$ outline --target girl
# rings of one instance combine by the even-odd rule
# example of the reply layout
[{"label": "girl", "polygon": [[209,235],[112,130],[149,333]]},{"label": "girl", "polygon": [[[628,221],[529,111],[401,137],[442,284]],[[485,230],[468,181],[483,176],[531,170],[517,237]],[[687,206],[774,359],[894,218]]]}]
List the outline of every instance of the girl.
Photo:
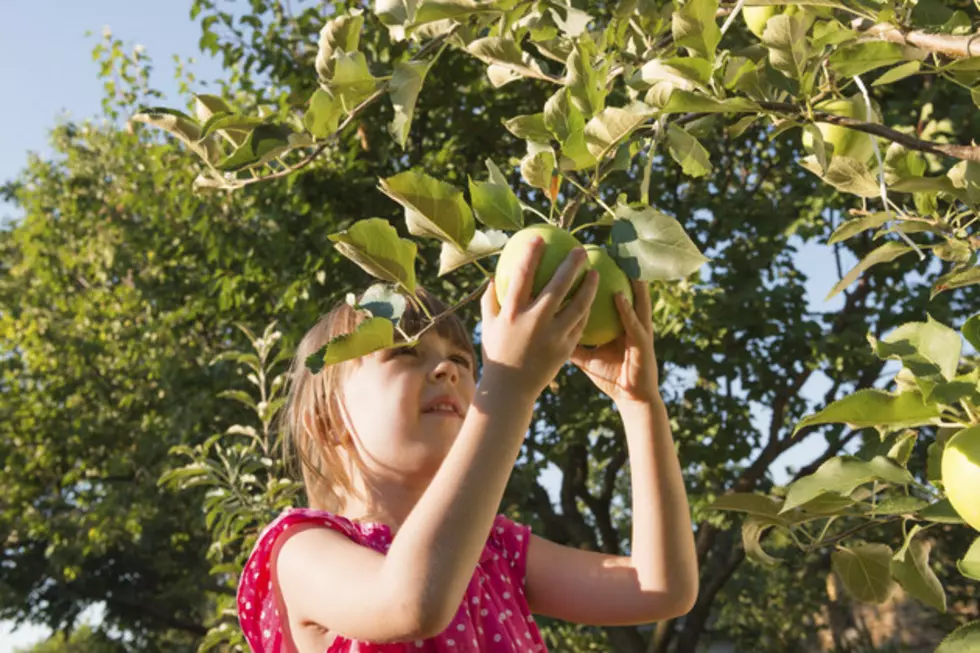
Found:
[{"label": "girl", "polygon": [[[483,373],[477,380],[475,355],[467,333],[453,316],[441,320],[414,346],[381,351],[310,374],[304,360],[334,336],[352,331],[361,317],[342,302],[306,335],[295,356],[285,428],[301,460],[310,509],[288,509],[264,528],[243,570],[238,591],[238,616],[246,639],[254,652],[272,653],[545,651],[533,614],[594,625],[640,624],[676,617],[689,611],[697,595],[698,575],[688,503],[658,382],[647,284],[635,282],[635,311],[621,295],[615,299],[626,333],[613,343],[593,350],[576,347],[597,288],[597,274],[591,270],[575,294],[568,295],[586,257],[581,247],[569,255],[537,298],[530,288],[544,245],[539,237],[532,245],[502,304],[497,303],[492,279],[481,300]],[[631,556],[614,556],[553,544],[496,511],[530,423],[536,398],[569,359],[615,402],[624,422],[630,457],[633,502]],[[406,332],[418,331],[419,315],[409,309],[401,319]],[[427,293],[419,292],[433,316],[445,308]]]}]

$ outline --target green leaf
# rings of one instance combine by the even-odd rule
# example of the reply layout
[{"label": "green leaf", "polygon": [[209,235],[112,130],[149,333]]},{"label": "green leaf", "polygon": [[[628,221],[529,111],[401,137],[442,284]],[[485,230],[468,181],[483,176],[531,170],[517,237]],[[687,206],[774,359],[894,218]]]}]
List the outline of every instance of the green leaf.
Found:
[{"label": "green leaf", "polygon": [[918,437],[918,432],[913,429],[909,429],[900,434],[890,448],[886,455],[897,463],[904,466],[908,461]]},{"label": "green leaf", "polygon": [[719,0],[687,0],[679,9],[674,11],[672,17],[672,32],[675,44],[679,47],[687,48],[690,56],[698,55],[710,61],[714,60],[717,47],[721,39],[721,32],[715,17],[719,7]]},{"label": "green leaf", "polygon": [[701,177],[710,173],[713,168],[707,151],[699,141],[675,123],[668,123],[667,132],[668,149],[672,158],[681,165],[684,174],[694,177]]},{"label": "green leaf", "polygon": [[199,122],[204,123],[214,115],[221,113],[233,113],[232,109],[221,97],[209,94],[195,94],[195,114]]},{"label": "green leaf", "polygon": [[954,270],[940,277],[934,283],[931,292],[931,298],[943,292],[954,289],[980,283],[980,267],[968,267]]},{"label": "green leaf", "polygon": [[363,27],[364,19],[362,9],[349,11],[326,22],[320,31],[317,55],[314,66],[322,84],[332,80],[335,74],[336,60],[335,56],[336,52],[353,53],[358,52],[360,35]]},{"label": "green leaf", "polygon": [[828,59],[828,64],[834,72],[843,77],[852,77],[878,68],[892,65],[912,60],[921,62],[925,57],[925,53],[917,48],[890,42],[874,40],[875,41],[864,41],[844,46],[833,52]]},{"label": "green leaf", "polygon": [[472,262],[492,255],[501,251],[509,238],[506,232],[495,230],[489,230],[485,232],[476,230],[465,251],[461,250],[451,243],[442,243],[438,276],[442,276],[462,266]]},{"label": "green leaf", "polygon": [[370,218],[357,221],[347,230],[327,236],[339,252],[362,268],[365,272],[385,281],[398,284],[409,293],[414,293],[416,286],[415,259],[417,251],[416,243],[399,237],[394,227],[382,218]]},{"label": "green leaf", "polygon": [[785,74],[793,80],[803,80],[810,56],[809,42],[806,35],[808,25],[800,13],[794,15],[780,14],[774,16],[768,20],[761,42],[769,49],[769,60],[773,68]]},{"label": "green leaf", "polygon": [[312,95],[303,119],[304,125],[309,132],[316,138],[325,138],[337,131],[343,111],[342,105],[328,92],[322,89],[317,89]]},{"label": "green leaf", "polygon": [[904,561],[897,561],[893,559],[890,564],[892,577],[911,595],[928,605],[942,612],[946,612],[946,596],[943,586],[929,565],[928,560],[931,547],[931,543],[927,541],[915,540],[910,545],[909,552]]},{"label": "green leaf", "polygon": [[402,41],[406,38],[405,27],[414,22],[418,0],[374,0],[373,7],[373,12],[378,18],[389,30],[389,34],[393,41],[398,42]]},{"label": "green leaf", "polygon": [[921,63],[914,60],[908,61],[889,70],[877,78],[872,84],[872,86],[880,86],[894,83],[910,76],[918,72],[921,68]]},{"label": "green leaf", "polygon": [[602,109],[608,92],[605,83],[605,78],[609,66],[608,62],[596,65],[581,39],[577,39],[568,57],[566,64],[566,74],[564,82],[569,89],[572,101],[585,118],[590,118]]},{"label": "green leaf", "polygon": [[555,155],[550,147],[529,141],[527,154],[521,159],[520,168],[522,177],[530,186],[544,190],[546,194],[550,192],[550,188],[556,165]]},{"label": "green leaf", "polygon": [[617,146],[621,140],[628,137],[634,130],[648,120],[652,114],[639,107],[628,109],[606,107],[591,118],[585,126],[584,132],[586,145],[590,153],[599,161],[603,160],[613,148]]},{"label": "green leaf", "polygon": [[646,205],[634,207],[620,203],[615,208],[616,218],[612,227],[610,236],[612,243],[610,254],[630,278],[648,281],[657,280],[679,280],[690,276],[709,260],[699,250],[676,219]]},{"label": "green leaf", "polygon": [[928,505],[927,501],[918,497],[910,496],[893,496],[880,501],[873,510],[873,514],[877,516],[902,515],[911,515],[915,513]]},{"label": "green leaf", "polygon": [[957,567],[961,574],[971,579],[980,581],[980,536],[974,540],[974,541],[962,559],[957,562]]},{"label": "green leaf", "polygon": [[419,25],[426,23],[448,19],[459,19],[474,14],[495,11],[499,12],[494,1],[478,3],[471,0],[421,0],[415,15],[414,24]]},{"label": "green leaf", "polygon": [[218,393],[218,397],[231,399],[239,402],[253,409],[257,408],[254,398],[246,392],[239,390],[225,390]]},{"label": "green leaf", "polygon": [[490,182],[481,182],[470,179],[469,184],[470,197],[474,214],[481,223],[498,230],[512,231],[521,229],[524,225],[523,212],[519,200],[509,185]]},{"label": "green leaf", "polygon": [[832,554],[832,568],[840,578],[846,590],[858,600],[873,603],[884,603],[892,594],[896,586],[890,574],[891,550],[886,544],[872,543],[840,548]]},{"label": "green leaf", "polygon": [[553,8],[549,10],[556,24],[566,36],[573,39],[578,37],[586,31],[588,25],[593,19],[591,15],[570,5],[561,7],[565,14],[564,20]]},{"label": "green leaf", "polygon": [[778,515],[783,501],[767,495],[752,493],[729,493],[717,497],[710,505],[710,509],[725,511],[741,512],[762,517],[768,517],[780,521],[784,520]]},{"label": "green leaf", "polygon": [[193,118],[178,110],[158,107],[142,108],[129,119],[129,123],[144,123],[165,130],[182,142],[192,151],[206,161],[212,161],[212,152],[206,143],[199,142],[201,138],[201,132],[199,124]]},{"label": "green leaf", "polygon": [[877,228],[883,225],[894,217],[885,212],[878,212],[868,215],[866,215],[846,221],[837,227],[827,242],[828,246],[843,241],[855,235],[864,231]]},{"label": "green leaf", "polygon": [[917,376],[925,376],[938,373],[948,380],[952,380],[955,376],[960,357],[962,346],[960,335],[954,330],[927,315],[927,322],[908,322],[896,328],[879,341],[870,335],[869,340],[876,355],[883,360],[894,359],[902,361],[905,366]]},{"label": "green leaf", "polygon": [[332,78],[323,85],[341,105],[345,113],[349,113],[376,91],[379,81],[370,73],[364,54],[360,52],[348,53],[337,51],[334,56],[335,69]]},{"label": "green leaf", "polygon": [[912,427],[934,423],[940,416],[939,406],[924,403],[921,394],[915,391],[893,394],[873,387],[859,390],[832,403],[817,413],[803,418],[794,429],[794,436],[803,428],[818,424],[843,423],[854,429],[860,429],[885,425],[893,428]]},{"label": "green leaf", "polygon": [[628,85],[638,90],[646,90],[660,82],[665,82],[671,87],[682,90],[691,91],[697,90],[706,95],[710,94],[709,84],[712,76],[712,67],[710,62],[704,59],[696,58],[675,58],[661,59],[651,59],[631,74],[627,80]]},{"label": "green leaf", "polygon": [[433,238],[450,243],[464,250],[475,232],[475,222],[470,208],[467,204],[461,190],[450,184],[434,178],[416,169],[412,169],[380,181],[381,191],[405,207],[409,232],[414,235]]},{"label": "green leaf", "polygon": [[831,299],[857,280],[860,275],[868,269],[877,264],[890,262],[914,250],[906,245],[893,241],[889,241],[871,252],[857,264],[833,287],[825,298],[825,302]]},{"label": "green leaf", "polygon": [[667,103],[660,108],[660,112],[669,114],[674,113],[747,113],[761,111],[761,107],[749,99],[737,97],[719,100],[682,89],[676,89],[671,94]]},{"label": "green leaf", "polygon": [[913,478],[906,469],[885,456],[876,456],[868,462],[853,456],[837,456],[825,462],[813,473],[796,480],[788,486],[785,500],[781,512],[785,512],[803,504],[824,493],[829,492],[844,496],[848,495],[860,486],[873,481],[880,481],[904,485],[912,482]]},{"label": "green leaf", "polygon": [[[931,522],[951,524],[964,524],[963,520],[955,510],[948,499],[942,499],[919,511],[918,517]],[[942,452],[942,447],[936,447],[936,451]],[[930,451],[936,445],[930,445]]]},{"label": "green leaf", "polygon": [[397,62],[388,89],[394,111],[394,117],[389,126],[389,132],[402,149],[405,149],[418,97],[433,60]]},{"label": "green leaf", "polygon": [[341,335],[331,340],[317,351],[309,356],[305,362],[308,369],[315,374],[319,372],[325,367],[345,361],[354,359],[394,345],[394,325],[392,321],[382,317],[371,317],[360,323],[352,333]]},{"label": "green leaf", "polygon": [[866,165],[849,157],[841,156],[833,156],[825,173],[822,167],[812,154],[799,161],[800,165],[840,191],[868,198],[876,198],[880,196],[880,187],[878,182],[871,174]]},{"label": "green leaf", "polygon": [[221,114],[215,114],[202,126],[201,131],[200,139],[205,139],[213,133],[217,131],[231,131],[238,132],[239,139],[238,145],[245,139],[248,132],[259,125],[263,124],[263,119],[256,117],[244,116],[231,113],[223,113]]},{"label": "green leaf", "polygon": [[779,560],[766,552],[761,545],[761,538],[765,531],[774,526],[771,521],[750,516],[743,523],[741,531],[743,546],[748,557],[767,567],[773,567],[779,564]]},{"label": "green leaf", "polygon": [[980,620],[975,620],[957,628],[942,640],[934,653],[976,653],[980,648]]},{"label": "green leaf", "polygon": [[980,313],[977,313],[966,320],[961,328],[961,332],[963,336],[967,341],[976,351],[980,352]]},{"label": "green leaf", "polygon": [[[528,53],[522,51],[513,39],[491,36],[472,41],[466,48],[470,54],[493,67],[521,77],[542,78],[544,74],[539,65]],[[500,87],[502,79],[498,78],[494,85]]]},{"label": "green leaf", "polygon": [[288,126],[276,124],[262,124],[250,131],[244,142],[227,157],[214,167],[225,172],[232,172],[259,165],[271,160],[291,148],[290,138],[294,133]]},{"label": "green leaf", "polygon": [[572,134],[583,130],[585,126],[585,120],[580,111],[571,103],[569,90],[564,86],[546,101],[543,115],[545,127],[563,146]]},{"label": "green leaf", "polygon": [[552,135],[546,125],[544,113],[536,113],[538,114],[521,115],[515,116],[503,122],[506,129],[518,138],[543,144],[548,144],[552,139]]},{"label": "green leaf", "polygon": [[894,553],[892,557],[892,561],[905,562],[906,560],[906,554],[916,535],[919,531],[923,530],[923,526],[920,524],[915,524],[912,527],[904,537],[903,543],[899,550]]}]

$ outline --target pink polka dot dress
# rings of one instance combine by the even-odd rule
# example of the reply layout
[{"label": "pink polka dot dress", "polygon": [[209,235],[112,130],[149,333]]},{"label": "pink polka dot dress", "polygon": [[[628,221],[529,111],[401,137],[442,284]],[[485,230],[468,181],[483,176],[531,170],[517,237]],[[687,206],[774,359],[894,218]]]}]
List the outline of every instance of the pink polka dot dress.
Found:
[{"label": "pink polka dot dress", "polygon": [[[338,637],[324,653],[488,653],[543,652],[547,650],[524,596],[525,563],[531,528],[497,514],[479,561],[455,617],[443,632],[429,639],[399,643],[374,643]],[[325,511],[293,507],[285,511],[264,528],[246,563],[238,587],[238,618],[245,637],[253,653],[285,653],[286,647],[281,628],[270,569],[270,558],[276,538],[292,526],[312,523],[337,530],[361,545],[386,554],[392,538],[390,528],[383,524],[362,524]]]}]

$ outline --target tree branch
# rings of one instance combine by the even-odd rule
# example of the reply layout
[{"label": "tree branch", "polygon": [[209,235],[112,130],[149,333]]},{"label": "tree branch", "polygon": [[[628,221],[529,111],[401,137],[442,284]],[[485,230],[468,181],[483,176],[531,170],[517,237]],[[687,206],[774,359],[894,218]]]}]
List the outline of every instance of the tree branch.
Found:
[{"label": "tree branch", "polygon": [[[813,110],[813,121],[838,125],[887,139],[900,144],[910,149],[927,153],[939,154],[963,160],[980,162],[980,146],[971,146],[937,143],[923,140],[895,130],[881,124],[871,123],[817,110]],[[798,117],[805,114],[804,108],[793,103],[760,101],[756,103],[765,110]]]},{"label": "tree branch", "polygon": [[921,30],[904,30],[892,24],[886,23],[880,23],[876,24],[869,20],[860,18],[851,21],[851,27],[865,35],[900,44],[913,46],[928,52],[941,54],[955,58],[965,58],[980,57],[980,32],[968,35],[955,35],[934,33]]}]

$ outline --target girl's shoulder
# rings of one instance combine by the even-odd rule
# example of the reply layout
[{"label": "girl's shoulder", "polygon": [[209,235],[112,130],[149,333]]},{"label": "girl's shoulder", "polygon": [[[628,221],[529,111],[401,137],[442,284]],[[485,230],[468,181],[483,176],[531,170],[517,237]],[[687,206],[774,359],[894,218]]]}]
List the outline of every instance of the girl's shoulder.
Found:
[{"label": "girl's shoulder", "polygon": [[[272,560],[281,536],[299,525],[320,526],[338,531],[358,544],[386,554],[392,540],[392,532],[386,524],[357,522],[327,511],[307,508],[288,508],[275,517],[262,529],[242,570],[237,591],[237,609],[240,625],[248,642],[255,651],[279,651],[281,636],[279,614],[272,570]],[[509,581],[522,586],[526,577],[526,560],[531,528],[502,514],[496,515],[480,558],[480,567],[493,574],[494,578],[507,576]]]}]

